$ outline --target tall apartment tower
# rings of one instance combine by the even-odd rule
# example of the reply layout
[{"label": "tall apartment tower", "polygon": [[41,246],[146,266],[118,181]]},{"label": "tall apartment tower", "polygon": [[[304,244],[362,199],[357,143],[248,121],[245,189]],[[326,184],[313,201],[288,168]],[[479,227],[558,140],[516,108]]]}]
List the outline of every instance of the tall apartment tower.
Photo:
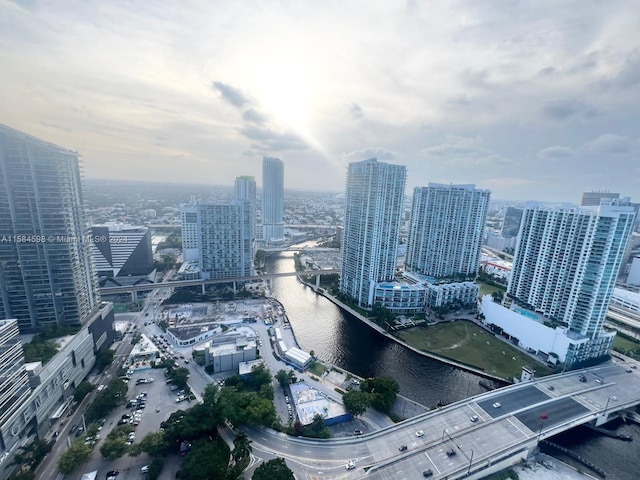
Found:
[{"label": "tall apartment tower", "polygon": [[[2,425],[25,403],[31,392],[25,364],[22,343],[20,342],[18,325],[15,319],[0,320],[0,425]],[[0,451],[6,450],[10,439],[4,439],[0,432]]]},{"label": "tall apartment tower", "polygon": [[[559,208],[545,208],[528,203],[525,208],[515,253],[511,279],[509,283],[508,294],[519,303],[567,326],[570,332],[595,340],[601,337],[603,325],[621,262],[634,223],[634,208],[626,203],[613,200],[595,207],[565,209]],[[608,353],[609,345],[603,345],[601,350],[587,356],[598,356]]]},{"label": "tall apartment tower", "polygon": [[601,191],[594,191],[592,192],[584,192],[582,197],[580,206],[599,206],[602,199],[616,199],[620,198],[620,194],[616,193]]},{"label": "tall apartment tower", "polygon": [[484,228],[490,199],[490,191],[477,189],[472,185],[450,185],[431,183],[426,187],[415,187],[414,192],[405,265],[407,270],[424,275],[438,278],[449,277],[475,277],[478,268]]},{"label": "tall apartment tower", "polygon": [[199,263],[202,279],[222,279],[249,276],[254,274],[253,263],[253,244],[251,234],[251,203],[247,200],[234,200],[230,203],[201,203],[196,206],[198,243],[199,249]]},{"label": "tall apartment tower", "polygon": [[234,198],[240,200],[248,200],[251,205],[251,229],[252,251],[255,256],[255,245],[257,232],[256,221],[257,208],[256,199],[256,182],[254,176],[240,176],[235,179],[234,190]]},{"label": "tall apartment tower", "polygon": [[284,202],[284,167],[283,163],[280,159],[269,157],[263,157],[263,178],[262,211],[263,241],[267,243],[281,243],[284,239],[283,204]]},{"label": "tall apartment tower", "polygon": [[355,300],[360,306],[369,307],[373,305],[374,287],[377,282],[391,281],[395,278],[396,261],[406,176],[406,167],[379,162],[375,158],[349,164],[347,175],[345,216],[341,255],[342,257],[340,287],[341,293]]},{"label": "tall apartment tower", "polygon": [[97,280],[92,263],[78,154],[0,124],[0,318],[16,318],[21,332],[32,332],[56,325],[81,325],[97,310],[99,303]]}]

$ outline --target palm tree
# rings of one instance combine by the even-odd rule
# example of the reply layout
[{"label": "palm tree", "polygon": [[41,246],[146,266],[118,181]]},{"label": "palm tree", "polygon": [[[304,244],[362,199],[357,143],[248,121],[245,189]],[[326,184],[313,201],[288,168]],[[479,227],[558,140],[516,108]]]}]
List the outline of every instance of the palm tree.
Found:
[{"label": "palm tree", "polygon": [[234,448],[232,452],[232,457],[235,463],[239,462],[246,457],[252,452],[251,442],[248,438],[245,432],[241,431],[236,435],[236,438],[234,440]]}]

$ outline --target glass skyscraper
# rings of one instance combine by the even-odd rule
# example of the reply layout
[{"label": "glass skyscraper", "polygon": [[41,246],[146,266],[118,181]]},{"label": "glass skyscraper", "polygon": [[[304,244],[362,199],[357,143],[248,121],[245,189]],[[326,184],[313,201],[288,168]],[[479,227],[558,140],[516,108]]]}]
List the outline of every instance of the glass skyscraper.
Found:
[{"label": "glass skyscraper", "polygon": [[96,278],[90,255],[90,240],[84,202],[78,154],[0,124],[0,318],[16,318],[21,332],[33,332],[55,325],[81,325],[97,310],[99,303]]},{"label": "glass skyscraper", "polygon": [[283,215],[284,193],[284,164],[279,158],[263,157],[263,181],[262,204],[262,238],[264,242],[277,244],[284,242],[284,228]]},{"label": "glass skyscraper", "polygon": [[379,162],[375,158],[349,164],[347,177],[345,215],[342,245],[342,258],[340,284],[340,292],[354,300],[361,306],[370,308],[373,304],[375,284],[379,282],[393,281],[395,274],[398,242],[406,177],[406,167]]}]

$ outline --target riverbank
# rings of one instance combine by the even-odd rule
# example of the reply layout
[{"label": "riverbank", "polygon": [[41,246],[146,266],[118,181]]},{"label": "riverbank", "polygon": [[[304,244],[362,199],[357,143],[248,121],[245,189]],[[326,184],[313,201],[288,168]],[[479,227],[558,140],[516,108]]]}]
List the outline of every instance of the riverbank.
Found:
[{"label": "riverbank", "polygon": [[491,380],[495,380],[500,382],[513,383],[511,379],[489,373],[484,370],[475,367],[443,356],[416,348],[405,341],[389,333],[381,327],[359,313],[333,296],[327,293],[324,289],[318,290],[313,286],[300,279],[300,281],[315,291],[319,295],[324,297],[346,312],[353,316],[377,332],[391,340],[418,354],[475,374]]}]

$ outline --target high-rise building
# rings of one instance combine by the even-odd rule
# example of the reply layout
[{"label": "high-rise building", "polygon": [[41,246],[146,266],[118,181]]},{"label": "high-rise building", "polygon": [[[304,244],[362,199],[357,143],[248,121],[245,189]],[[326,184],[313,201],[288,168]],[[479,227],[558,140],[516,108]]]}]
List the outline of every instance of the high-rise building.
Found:
[{"label": "high-rise building", "polygon": [[620,193],[615,193],[603,191],[593,191],[591,192],[583,192],[583,194],[580,206],[599,206],[602,199],[617,199],[620,197]]},{"label": "high-rise building", "polygon": [[520,208],[511,207],[509,206],[506,210],[505,214],[501,233],[504,238],[514,238],[517,236],[521,223],[523,210]]},{"label": "high-rise building", "polygon": [[[0,424],[2,424],[23,404],[30,394],[29,382],[24,360],[22,345],[19,339],[19,331],[16,319],[9,320],[0,320]],[[0,436],[0,450],[6,450],[5,440]]]},{"label": "high-rise building", "polygon": [[81,325],[97,310],[99,303],[96,278],[90,254],[90,237],[86,218],[78,154],[0,124],[0,318],[16,318],[21,332],[31,332],[55,325]]},{"label": "high-rise building", "polygon": [[426,187],[415,187],[414,192],[405,264],[407,270],[424,275],[439,278],[454,277],[475,277],[479,266],[479,259],[490,196],[490,190],[476,189],[474,185],[450,185],[431,183]]},{"label": "high-rise building", "polygon": [[[634,208],[625,203],[613,200],[594,207],[565,209],[561,208],[547,208],[529,204],[525,208],[515,253],[511,279],[509,283],[508,294],[517,303],[567,327],[569,332],[595,341],[602,338],[604,322],[620,265],[634,223]],[[582,352],[579,358],[572,358],[569,351],[569,362],[606,354],[611,347],[612,336],[608,342],[602,342],[588,352]]]},{"label": "high-rise building", "polygon": [[264,242],[275,244],[284,242],[284,223],[283,219],[284,191],[284,167],[283,163],[280,159],[269,157],[263,157],[263,181],[262,204],[262,238]]},{"label": "high-rise building", "polygon": [[401,219],[407,167],[380,162],[374,158],[349,164],[347,176],[345,215],[342,245],[342,258],[340,284],[340,292],[355,300],[360,306],[369,307],[373,305],[376,282],[385,282],[394,280]]},{"label": "high-rise building", "polygon": [[252,251],[255,256],[255,245],[257,228],[256,223],[257,206],[256,201],[256,184],[254,176],[240,176],[235,179],[234,190],[234,199],[247,200],[251,203],[251,229]]},{"label": "high-rise building", "polygon": [[194,205],[181,207],[180,213],[181,217],[181,229],[183,256],[183,262],[198,261],[200,256],[200,250],[198,244],[198,234],[199,230],[198,223],[198,208]]},{"label": "high-rise building", "polygon": [[197,240],[199,249],[199,265],[201,279],[222,279],[249,276],[254,274],[251,229],[251,206],[248,200],[234,200],[230,203],[201,203],[196,205]]},{"label": "high-rise building", "polygon": [[94,239],[100,240],[91,243],[91,251],[98,277],[109,277],[107,278],[134,276],[144,276],[150,274],[154,268],[152,247],[150,231],[147,227],[115,223],[108,223],[104,225],[95,225],[91,227],[91,233]]}]

